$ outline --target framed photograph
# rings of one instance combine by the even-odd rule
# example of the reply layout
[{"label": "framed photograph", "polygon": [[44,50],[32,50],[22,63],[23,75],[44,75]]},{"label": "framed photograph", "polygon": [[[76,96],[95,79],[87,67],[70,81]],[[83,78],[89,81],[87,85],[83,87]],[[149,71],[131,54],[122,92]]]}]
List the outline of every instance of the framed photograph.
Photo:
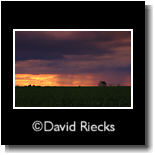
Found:
[{"label": "framed photograph", "polygon": [[14,87],[14,103],[13,108],[16,109],[124,109],[132,109],[133,107],[133,61],[133,30],[127,29],[51,29],[39,29],[14,29],[13,32],[14,54]]},{"label": "framed photograph", "polygon": [[[145,2],[82,2],[78,1],[74,2],[60,2],[56,1],[52,2],[25,2],[14,2],[2,1],[2,87],[2,140],[2,145],[146,145],[145,136]],[[61,12],[58,8],[62,7]]]}]

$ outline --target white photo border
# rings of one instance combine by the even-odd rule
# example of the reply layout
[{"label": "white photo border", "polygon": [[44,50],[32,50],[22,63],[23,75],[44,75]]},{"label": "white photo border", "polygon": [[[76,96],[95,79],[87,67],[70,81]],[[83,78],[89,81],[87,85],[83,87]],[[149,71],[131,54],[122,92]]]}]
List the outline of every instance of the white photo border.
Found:
[{"label": "white photo border", "polygon": [[[13,109],[133,109],[133,29],[13,29]],[[131,107],[15,107],[15,32],[17,31],[130,31],[131,33]]]}]

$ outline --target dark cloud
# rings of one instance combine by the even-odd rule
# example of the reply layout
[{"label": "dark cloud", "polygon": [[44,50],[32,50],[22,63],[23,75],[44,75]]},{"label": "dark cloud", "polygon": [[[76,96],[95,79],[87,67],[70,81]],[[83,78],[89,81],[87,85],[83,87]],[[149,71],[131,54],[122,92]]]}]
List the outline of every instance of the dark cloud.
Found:
[{"label": "dark cloud", "polygon": [[[112,48],[116,47],[125,46],[130,46],[130,32],[121,32],[123,31],[115,32],[93,32],[76,32],[78,31],[72,32],[56,32],[50,31],[46,32],[30,31],[25,32],[21,31],[17,31],[16,34],[15,48],[16,54],[16,61],[22,60],[37,59],[49,60],[58,59],[63,59],[65,54],[66,55],[83,55],[87,54],[94,55],[101,55],[114,52]],[[124,42],[127,38],[128,40]]]}]

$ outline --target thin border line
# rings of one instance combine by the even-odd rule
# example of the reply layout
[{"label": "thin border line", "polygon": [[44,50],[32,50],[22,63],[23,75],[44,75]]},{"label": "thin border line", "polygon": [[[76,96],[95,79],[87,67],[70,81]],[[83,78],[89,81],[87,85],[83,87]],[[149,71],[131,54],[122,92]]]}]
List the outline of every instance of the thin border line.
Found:
[{"label": "thin border line", "polygon": [[[133,109],[133,29],[13,29],[13,109]],[[131,33],[131,107],[15,107],[15,31],[130,31]]]}]

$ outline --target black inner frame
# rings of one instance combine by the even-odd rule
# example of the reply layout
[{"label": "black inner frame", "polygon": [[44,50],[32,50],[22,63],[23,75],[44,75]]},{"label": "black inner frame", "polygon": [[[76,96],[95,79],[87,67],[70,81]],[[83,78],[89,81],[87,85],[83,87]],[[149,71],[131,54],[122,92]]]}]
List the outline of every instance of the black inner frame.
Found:
[{"label": "black inner frame", "polygon": [[[145,2],[13,2],[3,1],[2,4],[2,43],[2,54],[1,52],[2,60],[2,114],[2,144],[9,145],[29,145],[38,144],[45,145],[49,144],[58,145],[138,145],[145,145],[145,66]],[[13,109],[13,29],[133,29],[133,109],[88,109],[57,109],[59,110],[51,109]],[[116,125],[116,131],[112,133],[106,132],[107,133],[97,132],[81,132],[77,131],[72,133],[70,132],[53,133],[35,132],[32,129],[32,124],[36,119],[41,121],[48,120],[58,123],[62,123],[75,121],[79,122],[83,120],[97,124],[103,122],[104,120],[108,122]]]}]

